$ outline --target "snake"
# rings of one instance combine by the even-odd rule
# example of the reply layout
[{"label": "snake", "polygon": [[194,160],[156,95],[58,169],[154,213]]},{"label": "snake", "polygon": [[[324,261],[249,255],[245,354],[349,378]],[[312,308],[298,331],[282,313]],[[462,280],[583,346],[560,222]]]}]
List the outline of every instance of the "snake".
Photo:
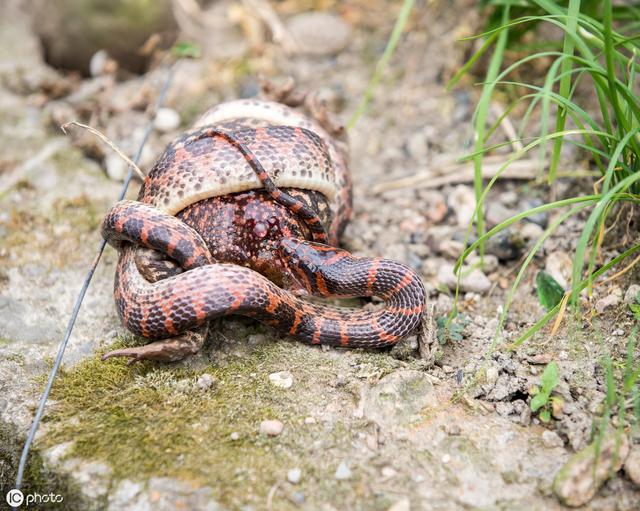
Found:
[{"label": "snake", "polygon": [[[115,307],[126,329],[151,341],[148,345],[113,350],[102,357],[129,357],[131,362],[147,360],[177,361],[201,349],[211,319],[231,315],[251,317],[293,338],[307,343],[354,348],[380,348],[392,346],[416,329],[421,320],[426,301],[425,287],[416,271],[402,263],[378,257],[358,257],[337,246],[352,213],[352,186],[347,164],[347,146],[315,119],[283,104],[255,99],[230,101],[211,108],[193,126],[170,143],[146,177],[136,200],[121,200],[107,212],[101,226],[102,236],[119,251],[114,288]],[[332,305],[322,299],[375,296],[385,302],[378,308],[354,308]]]}]

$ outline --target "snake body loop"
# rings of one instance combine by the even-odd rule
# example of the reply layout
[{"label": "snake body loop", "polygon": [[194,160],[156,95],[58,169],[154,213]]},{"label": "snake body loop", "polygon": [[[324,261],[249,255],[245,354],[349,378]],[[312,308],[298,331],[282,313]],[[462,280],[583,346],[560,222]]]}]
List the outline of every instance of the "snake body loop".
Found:
[{"label": "snake body loop", "polygon": [[[102,236],[120,251],[114,294],[119,315],[129,331],[157,341],[143,347],[119,349],[104,356],[130,356],[133,361],[142,359],[177,360],[197,351],[203,343],[209,319],[234,314],[252,317],[306,343],[353,347],[377,348],[393,345],[418,326],[426,303],[425,289],[418,275],[404,264],[380,258],[355,257],[348,252],[323,243],[335,244],[351,213],[351,183],[344,161],[344,153],[318,124],[284,106],[266,102],[239,102],[224,104],[209,111],[195,127],[170,145],[145,180],[137,201],[120,201],[109,211],[102,224]],[[295,295],[294,291],[327,298],[377,296],[386,303],[377,310],[352,309],[308,302]]]}]

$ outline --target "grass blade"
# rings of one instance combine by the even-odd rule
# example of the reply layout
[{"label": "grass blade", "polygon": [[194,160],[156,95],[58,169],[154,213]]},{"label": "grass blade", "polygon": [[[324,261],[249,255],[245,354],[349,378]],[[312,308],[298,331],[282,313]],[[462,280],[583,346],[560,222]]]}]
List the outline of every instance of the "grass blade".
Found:
[{"label": "grass blade", "polygon": [[360,117],[365,113],[385,70],[395,51],[397,45],[403,32],[415,2],[415,0],[404,0],[403,4],[383,54],[377,64],[374,72],[365,92],[358,105],[354,113],[347,123],[347,129],[352,129],[355,125]]}]

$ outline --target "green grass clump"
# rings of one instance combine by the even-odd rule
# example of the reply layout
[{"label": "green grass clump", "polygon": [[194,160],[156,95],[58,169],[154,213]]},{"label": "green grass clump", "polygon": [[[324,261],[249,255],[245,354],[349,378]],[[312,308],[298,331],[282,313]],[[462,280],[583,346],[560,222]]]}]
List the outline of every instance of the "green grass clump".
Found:
[{"label": "green grass clump", "polygon": [[[475,216],[478,239],[463,253],[456,266],[459,275],[465,258],[474,251],[482,253],[485,240],[520,220],[539,212],[563,208],[561,213],[532,248],[520,268],[507,299],[496,334],[496,340],[501,331],[514,295],[528,266],[543,243],[564,221],[588,208],[591,210],[577,244],[573,262],[571,287],[566,296],[515,341],[517,346],[539,331],[568,304],[577,307],[579,294],[585,287],[590,293],[595,279],[640,249],[637,244],[597,268],[596,261],[606,230],[606,221],[621,202],[638,203],[640,190],[640,102],[636,77],[638,69],[636,58],[640,45],[637,29],[640,24],[640,10],[629,6],[613,6],[610,0],[599,2],[532,0],[524,2],[500,1],[490,2],[495,9],[492,22],[497,25],[481,36],[486,41],[451,81],[452,86],[485,54],[493,49],[475,116],[476,144],[474,152],[465,159],[474,160],[477,201]],[[537,151],[548,183],[553,184],[560,174],[562,148],[566,144],[577,146],[600,174],[595,194],[577,196],[549,203],[514,216],[488,231],[484,231],[483,209],[488,192],[498,178],[510,164],[532,151]],[[525,111],[517,131],[524,147],[514,151],[496,175],[484,185],[481,175],[483,157],[487,152],[505,145],[491,146],[489,140],[505,117],[517,108]],[[552,49],[541,51],[533,50],[507,65],[507,56],[511,58],[510,45],[516,45],[526,33],[543,24],[549,24],[563,32],[562,40],[548,44]],[[487,124],[487,113],[497,88],[514,98],[494,124]],[[516,73],[526,74],[527,69],[536,59],[549,63],[547,75],[538,81],[531,77],[531,83],[509,79]],[[532,117],[538,112],[539,128],[535,135],[530,137]],[[593,98],[595,107],[587,103],[587,97]],[[528,46],[534,48],[541,46],[539,42]],[[527,51],[526,47],[518,47],[518,52]]]}]

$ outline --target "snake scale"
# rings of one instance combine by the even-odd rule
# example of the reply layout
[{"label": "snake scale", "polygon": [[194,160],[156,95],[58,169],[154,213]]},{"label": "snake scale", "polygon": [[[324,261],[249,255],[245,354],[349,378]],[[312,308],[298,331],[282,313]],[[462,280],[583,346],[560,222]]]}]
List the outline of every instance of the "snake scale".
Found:
[{"label": "snake scale", "polygon": [[[336,246],[351,214],[351,181],[346,164],[346,145],[332,136],[323,124],[281,103],[256,100],[236,100],[216,106],[203,115],[192,128],[170,144],[145,179],[136,201],[125,200],[114,204],[102,223],[102,236],[119,251],[114,293],[117,309],[124,326],[132,332],[154,341],[144,346],[119,349],[106,354],[104,359],[115,356],[130,357],[130,362],[146,359],[175,361],[200,350],[211,318],[234,314],[249,316],[303,342],[348,347],[378,348],[393,345],[417,327],[425,307],[426,295],[421,279],[412,269],[398,262],[379,258],[356,257]],[[386,304],[377,310],[352,309],[308,301],[304,295],[327,297],[379,296]]]}]

